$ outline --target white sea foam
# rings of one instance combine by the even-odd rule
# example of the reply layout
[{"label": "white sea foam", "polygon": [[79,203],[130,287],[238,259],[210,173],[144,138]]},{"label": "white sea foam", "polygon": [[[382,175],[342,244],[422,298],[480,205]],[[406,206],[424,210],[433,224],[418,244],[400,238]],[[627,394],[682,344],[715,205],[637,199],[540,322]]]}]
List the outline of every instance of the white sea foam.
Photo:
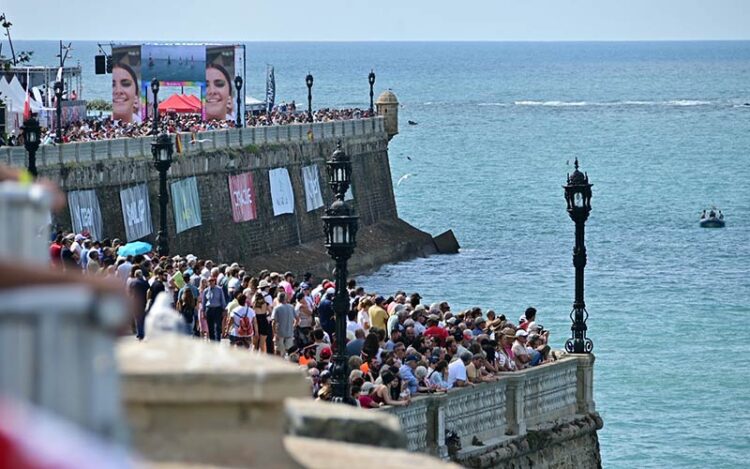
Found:
[{"label": "white sea foam", "polygon": [[605,102],[570,101],[548,100],[550,101],[527,100],[514,101],[513,104],[517,106],[534,106],[557,107],[573,107],[596,106],[606,107],[629,106],[702,106],[718,104],[714,102],[702,100],[690,100],[684,99],[682,100],[654,101],[636,100],[630,100]]},{"label": "white sea foam", "polygon": [[695,100],[673,100],[665,102],[667,105],[676,106],[697,106],[708,105],[713,104],[709,101]]},{"label": "white sea foam", "polygon": [[484,103],[478,103],[478,106],[498,106],[503,107],[508,106],[508,103],[494,102],[490,102]]},{"label": "white sea foam", "polygon": [[515,101],[513,105],[522,106],[539,106],[562,107],[576,107],[585,106],[590,103],[583,101],[575,101],[571,102],[552,100],[554,101],[543,101],[525,100],[520,101]]}]

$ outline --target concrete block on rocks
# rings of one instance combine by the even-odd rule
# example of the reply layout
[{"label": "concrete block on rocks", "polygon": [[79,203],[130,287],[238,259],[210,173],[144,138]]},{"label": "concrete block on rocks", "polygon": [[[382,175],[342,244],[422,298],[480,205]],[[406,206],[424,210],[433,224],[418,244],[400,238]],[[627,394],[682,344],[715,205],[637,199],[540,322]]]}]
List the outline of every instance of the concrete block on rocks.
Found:
[{"label": "concrete block on rocks", "polygon": [[362,445],[320,440],[319,439],[288,436],[284,440],[284,445],[287,451],[297,463],[306,468],[315,469],[343,468],[354,467],[358,469],[389,469],[393,468],[426,469],[460,468],[456,465],[422,454],[408,452],[404,450],[388,449]]},{"label": "concrete block on rocks", "polygon": [[284,450],[282,445],[283,429],[283,402],[286,397],[301,397],[307,395],[307,388],[302,374],[297,367],[280,359],[180,336],[168,336],[139,343],[132,339],[124,339],[118,346],[117,355],[122,378],[122,395],[131,430],[134,448],[153,462],[181,462],[232,467],[296,467]]},{"label": "concrete block on rocks", "polygon": [[298,436],[339,441],[391,448],[406,448],[406,437],[402,431],[397,418],[382,412],[376,412],[345,405],[296,399],[289,399],[285,404],[285,411],[287,422],[286,434]]}]

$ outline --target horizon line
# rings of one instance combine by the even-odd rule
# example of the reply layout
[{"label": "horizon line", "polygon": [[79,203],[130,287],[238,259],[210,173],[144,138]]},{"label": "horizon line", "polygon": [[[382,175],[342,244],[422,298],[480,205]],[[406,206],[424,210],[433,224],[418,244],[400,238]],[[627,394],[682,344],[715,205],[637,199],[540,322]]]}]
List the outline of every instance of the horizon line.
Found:
[{"label": "horizon line", "polygon": [[61,41],[97,42],[103,44],[113,42],[148,43],[152,42],[169,43],[206,43],[213,42],[236,43],[635,43],[658,42],[750,42],[750,37],[745,38],[677,39],[402,39],[349,40],[333,39],[295,40],[259,40],[255,39],[225,40],[210,39],[206,40],[185,39],[153,40],[118,39],[104,40],[100,39],[42,38],[31,39],[27,38],[15,38],[15,41]]}]

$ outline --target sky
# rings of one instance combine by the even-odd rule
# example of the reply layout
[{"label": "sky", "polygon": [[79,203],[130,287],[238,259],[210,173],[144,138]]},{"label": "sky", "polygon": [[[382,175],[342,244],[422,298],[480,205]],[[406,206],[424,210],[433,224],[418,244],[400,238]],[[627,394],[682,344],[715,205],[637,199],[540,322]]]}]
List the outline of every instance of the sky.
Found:
[{"label": "sky", "polygon": [[13,39],[47,39],[119,41],[129,40],[146,41],[589,41],[750,39],[750,0],[373,0],[200,0],[130,0],[126,1],[74,0],[1,0],[0,8],[14,24],[11,30]]}]

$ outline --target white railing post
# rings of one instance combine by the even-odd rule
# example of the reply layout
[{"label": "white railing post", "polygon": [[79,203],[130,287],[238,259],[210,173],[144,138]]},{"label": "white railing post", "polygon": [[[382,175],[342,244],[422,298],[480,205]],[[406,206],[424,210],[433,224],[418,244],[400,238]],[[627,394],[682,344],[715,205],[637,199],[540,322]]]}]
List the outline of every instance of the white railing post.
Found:
[{"label": "white railing post", "polygon": [[506,390],[506,411],[507,429],[510,434],[519,436],[526,434],[526,425],[524,412],[525,396],[525,375],[512,375],[508,378]]},{"label": "white railing post", "polygon": [[576,356],[578,363],[576,372],[577,382],[576,394],[577,402],[577,412],[583,414],[595,412],[596,408],[593,395],[593,368],[595,357],[593,354],[582,354]]}]

